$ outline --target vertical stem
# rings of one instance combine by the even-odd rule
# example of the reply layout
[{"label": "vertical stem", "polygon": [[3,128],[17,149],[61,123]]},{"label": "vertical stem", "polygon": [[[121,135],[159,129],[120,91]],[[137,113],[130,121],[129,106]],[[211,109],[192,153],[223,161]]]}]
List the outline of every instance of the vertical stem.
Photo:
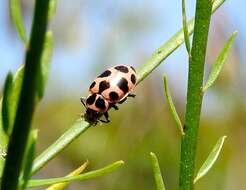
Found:
[{"label": "vertical stem", "polygon": [[9,142],[6,161],[3,174],[1,186],[1,190],[16,190],[18,185],[18,180],[21,170],[23,158],[27,143],[27,139],[30,131],[33,112],[34,112],[35,104],[37,73],[40,66],[40,60],[43,47],[45,34],[47,26],[47,22],[48,8],[49,0],[36,0],[35,4],[35,8],[33,21],[30,42],[27,49],[25,63],[24,76],[19,101],[12,134]]},{"label": "vertical stem", "polygon": [[193,190],[193,183],[196,151],[197,139],[202,101],[203,96],[202,89],[204,70],[205,59],[208,36],[210,20],[211,16],[212,4],[212,0],[197,0],[196,3],[195,24],[194,29],[193,44],[192,42],[191,56],[189,60],[189,68],[188,83],[187,100],[186,109],[184,131],[185,129],[185,136],[182,138],[181,147],[180,176],[179,177],[179,190]]}]

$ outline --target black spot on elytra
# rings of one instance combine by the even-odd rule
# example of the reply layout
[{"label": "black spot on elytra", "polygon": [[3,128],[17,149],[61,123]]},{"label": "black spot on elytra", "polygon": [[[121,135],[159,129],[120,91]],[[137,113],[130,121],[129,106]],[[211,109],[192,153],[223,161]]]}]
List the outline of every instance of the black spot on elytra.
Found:
[{"label": "black spot on elytra", "polygon": [[90,86],[90,89],[92,89],[96,84],[95,80]]},{"label": "black spot on elytra", "polygon": [[99,97],[96,101],[95,105],[96,105],[97,108],[101,109],[105,109],[106,108],[105,101],[101,98]]},{"label": "black spot on elytra", "polygon": [[131,76],[131,81],[134,85],[136,82],[136,77],[133,73]]},{"label": "black spot on elytra", "polygon": [[133,71],[136,72],[134,67],[130,66]]},{"label": "black spot on elytra", "polygon": [[113,91],[109,93],[109,96],[112,101],[114,101],[118,100],[119,96],[116,92]]},{"label": "black spot on elytra", "polygon": [[92,105],[95,101],[96,95],[97,94],[93,94],[86,99],[86,104]]},{"label": "black spot on elytra", "polygon": [[128,81],[124,78],[121,78],[117,85],[125,94],[129,91],[128,85]]},{"label": "black spot on elytra", "polygon": [[102,92],[110,87],[110,84],[106,81],[101,81],[99,85],[99,94],[103,93]]},{"label": "black spot on elytra", "polygon": [[127,67],[122,65],[120,66],[113,67],[115,68],[115,69],[119,71],[124,73],[128,73],[129,71]]},{"label": "black spot on elytra", "polygon": [[111,71],[107,70],[105,71],[100,75],[99,74],[98,78],[108,77],[111,73]]}]

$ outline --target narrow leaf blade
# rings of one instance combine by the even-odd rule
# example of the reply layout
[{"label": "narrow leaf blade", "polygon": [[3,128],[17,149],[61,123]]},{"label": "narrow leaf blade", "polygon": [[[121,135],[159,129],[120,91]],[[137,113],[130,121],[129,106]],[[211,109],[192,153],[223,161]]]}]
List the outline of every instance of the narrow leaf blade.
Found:
[{"label": "narrow leaf blade", "polygon": [[17,71],[14,78],[13,83],[12,89],[11,92],[9,99],[10,99],[9,103],[8,107],[9,105],[9,131],[10,131],[9,133],[13,132],[12,131],[13,126],[16,113],[17,105],[19,100],[20,92],[22,84],[24,73],[24,67],[22,64],[19,69]]},{"label": "narrow leaf blade", "polygon": [[162,176],[159,165],[158,160],[156,156],[152,151],[150,154],[151,158],[152,168],[154,175],[156,185],[157,189],[158,190],[165,190],[165,187]]},{"label": "narrow leaf blade", "polygon": [[[4,151],[6,151],[7,146],[8,142],[8,135],[12,133],[13,124],[16,112],[17,105],[19,97],[20,89],[21,87],[24,70],[22,65],[17,71],[12,82],[11,89],[8,94],[8,101],[6,101],[8,109],[8,134],[4,131],[2,120],[3,120],[2,115],[1,113],[0,115],[0,148]],[[0,99],[0,110],[4,109],[2,107],[2,99]],[[0,175],[1,173],[1,166],[0,168]]]},{"label": "narrow leaf blade", "polygon": [[182,19],[183,25],[184,37],[186,49],[189,56],[190,56],[190,46],[189,35],[187,23],[186,10],[185,0],[182,0]]},{"label": "narrow leaf blade", "polygon": [[[89,163],[87,160],[85,163],[75,170],[68,175],[66,176],[68,177],[73,176],[77,176],[83,172],[85,170]],[[61,183],[55,184],[47,188],[46,190],[63,190],[68,184],[69,186],[69,182],[63,182],[65,183]]]},{"label": "narrow leaf blade", "polygon": [[167,78],[168,77],[164,76],[164,88],[166,97],[169,107],[170,110],[175,121],[177,127],[181,134],[181,135],[185,135],[183,128],[183,126],[177,112],[173,102],[172,99],[169,89]]},{"label": "narrow leaf blade", "polygon": [[47,185],[50,185],[58,183],[69,182],[77,180],[86,180],[91,179],[102,176],[106,174],[110,173],[114,171],[120,167],[125,163],[121,160],[121,161],[114,162],[114,163],[107,166],[103,168],[89,172],[76,176],[65,177],[57,178],[46,179],[34,180],[29,180],[28,187],[35,187]]},{"label": "narrow leaf blade", "polygon": [[10,13],[12,21],[13,22],[15,26],[19,36],[21,40],[25,43],[27,42],[26,34],[24,26],[21,12],[20,1],[18,0],[10,0]]},{"label": "narrow leaf blade", "polygon": [[[3,169],[5,160],[6,153],[6,149],[8,141],[8,137],[3,129],[2,124],[2,114],[0,114],[0,180],[1,178]],[[0,99],[0,111],[2,108],[2,99]]]},{"label": "narrow leaf blade", "polygon": [[208,79],[203,88],[203,92],[204,92],[210,87],[211,87],[218,77],[222,69],[227,58],[229,54],[229,51],[232,45],[237,34],[236,30],[235,32],[232,33],[232,34],[227,41],[219,54],[215,62],[212,66]]},{"label": "narrow leaf blade", "polygon": [[10,104],[9,100],[10,101],[11,92],[13,84],[13,76],[11,72],[9,72],[5,81],[3,94],[2,101],[2,123],[3,129],[7,135],[10,135],[10,116],[9,114]]},{"label": "narrow leaf blade", "polygon": [[40,100],[43,96],[45,92],[45,87],[47,82],[48,76],[49,66],[51,62],[52,57],[53,43],[53,35],[51,31],[47,31],[49,32],[46,32],[44,44],[41,60],[40,68],[38,74],[38,90],[37,88],[38,99]]},{"label": "narrow leaf blade", "polygon": [[219,140],[218,140],[216,144],[213,148],[209,155],[199,170],[197,174],[197,175],[194,180],[194,184],[201,178],[205,175],[207,174],[207,173],[211,168],[214,164],[218,157],[220,153],[225,140],[226,136],[221,137]]}]

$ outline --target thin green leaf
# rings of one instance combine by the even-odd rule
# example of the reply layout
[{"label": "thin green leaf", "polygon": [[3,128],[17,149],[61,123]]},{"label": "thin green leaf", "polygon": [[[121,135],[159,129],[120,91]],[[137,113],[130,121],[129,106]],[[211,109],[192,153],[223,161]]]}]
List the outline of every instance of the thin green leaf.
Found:
[{"label": "thin green leaf", "polygon": [[25,154],[25,158],[23,166],[24,166],[23,170],[23,174],[21,178],[21,189],[25,189],[29,179],[30,179],[31,175],[31,171],[34,158],[35,158],[35,150],[36,146],[37,136],[38,131],[36,130],[32,130],[29,137],[28,142],[27,150]]},{"label": "thin green leaf", "polygon": [[226,136],[221,137],[219,140],[218,140],[216,144],[213,148],[209,155],[199,170],[197,175],[194,180],[194,184],[201,178],[205,175],[207,174],[207,173],[211,168],[214,164],[218,157],[221,151],[223,144],[225,140]]},{"label": "thin green leaf", "polygon": [[49,8],[48,17],[49,20],[55,15],[57,6],[57,0],[50,0],[49,4]]},{"label": "thin green leaf", "polygon": [[190,46],[189,35],[187,23],[186,10],[185,0],[182,0],[182,18],[183,26],[184,36],[186,49],[188,53],[189,57],[190,55]]},{"label": "thin green leaf", "polygon": [[[0,115],[0,148],[1,150],[5,150],[6,147],[8,142],[8,137],[5,132],[3,128],[2,117],[2,112]],[[2,98],[0,98],[0,110],[2,110]],[[1,156],[0,158],[1,160]]]},{"label": "thin green leaf", "polygon": [[2,125],[3,129],[7,135],[10,135],[10,122],[9,113],[10,97],[13,84],[13,76],[11,72],[9,72],[5,81],[3,94],[2,101]]},{"label": "thin green leaf", "polygon": [[[156,50],[146,62],[140,66],[141,67],[137,69],[137,83],[139,83],[143,80],[155,69],[160,65],[162,61],[168,57],[173,52],[184,42],[184,33],[182,29],[181,29],[173,36]],[[212,11],[213,13],[223,4],[225,0],[216,0],[213,4]],[[194,18],[187,23],[187,26],[189,35],[193,33],[194,25]]]},{"label": "thin green leaf", "polygon": [[[65,177],[75,176],[78,176],[80,174],[85,170],[89,163],[87,159],[87,161],[85,163],[75,170]],[[65,182],[61,183],[55,184],[47,188],[46,190],[63,190],[66,186],[70,184],[69,182]]]},{"label": "thin green leaf", "polygon": [[81,134],[87,130],[91,125],[87,122],[86,123],[83,119],[79,119],[55,142],[50,146],[42,153],[36,158],[32,169],[32,174],[36,172],[40,169],[49,161],[53,158],[60,152],[64,149]]},{"label": "thin green leaf", "polygon": [[42,98],[45,92],[45,87],[47,82],[48,76],[49,66],[51,62],[53,46],[53,35],[51,31],[47,31],[49,32],[46,32],[44,44],[41,60],[40,68],[38,74],[38,86],[37,84],[38,90],[37,88],[38,98],[40,100]]},{"label": "thin green leaf", "polygon": [[165,187],[162,176],[159,165],[158,160],[156,156],[152,151],[150,154],[151,158],[152,168],[154,175],[156,185],[157,189],[158,190],[165,190]]},{"label": "thin green leaf", "polygon": [[22,15],[21,11],[20,2],[19,0],[10,0],[10,13],[12,21],[13,22],[15,26],[19,36],[21,40],[25,43],[27,42],[26,34],[23,22]]},{"label": "thin green leaf", "polygon": [[[13,126],[14,118],[15,118],[16,110],[17,105],[22,81],[24,71],[23,68],[23,64],[17,71],[13,80],[11,87],[11,89],[8,94],[8,101],[4,101],[9,105],[5,105],[8,109],[8,134],[10,134],[12,130]],[[0,114],[0,148],[5,151],[6,151],[6,149],[8,141],[8,136],[5,132],[3,126],[2,119],[3,121],[2,114]],[[0,110],[2,110],[2,99],[0,99]],[[1,173],[1,166],[0,168],[0,175]]]},{"label": "thin green leaf", "polygon": [[6,149],[8,141],[8,137],[10,130],[10,120],[9,111],[10,107],[9,106],[10,100],[10,96],[13,84],[13,77],[11,73],[8,73],[5,83],[4,88],[3,96],[0,100],[0,108],[1,112],[0,117],[0,178],[2,175],[2,173],[4,165],[6,153]]},{"label": "thin green leaf", "polygon": [[14,78],[12,87],[11,94],[10,93],[8,104],[9,102],[8,108],[9,106],[9,130],[8,128],[9,134],[11,134],[13,126],[16,113],[17,106],[19,99],[20,92],[23,79],[24,72],[24,68],[22,64],[19,69],[17,71]]},{"label": "thin green leaf", "polygon": [[204,92],[210,87],[211,87],[218,77],[222,69],[227,58],[229,54],[229,51],[237,34],[236,30],[235,32],[232,33],[232,34],[227,41],[224,46],[220,53],[215,62],[212,66],[208,79],[206,83],[203,88],[203,92]]},{"label": "thin green leaf", "polygon": [[181,134],[181,135],[185,135],[183,128],[183,126],[177,112],[173,102],[172,99],[169,89],[168,82],[166,76],[163,77],[164,81],[164,88],[166,97],[169,107],[170,110],[175,121],[177,127]]},{"label": "thin green leaf", "polygon": [[58,183],[69,182],[77,180],[86,180],[91,179],[102,176],[106,174],[110,173],[117,169],[125,163],[122,161],[118,161],[103,168],[93,171],[85,173],[81,175],[75,176],[65,177],[46,179],[34,180],[30,180],[28,184],[28,187],[36,187],[41,186],[54,184]]}]

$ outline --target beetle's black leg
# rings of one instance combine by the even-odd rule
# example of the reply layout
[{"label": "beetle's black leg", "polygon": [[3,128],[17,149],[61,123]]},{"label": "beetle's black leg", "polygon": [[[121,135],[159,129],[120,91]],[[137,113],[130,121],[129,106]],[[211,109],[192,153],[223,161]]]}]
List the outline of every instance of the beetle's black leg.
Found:
[{"label": "beetle's black leg", "polygon": [[127,97],[126,97],[119,102],[117,103],[120,104],[124,103],[127,99]]},{"label": "beetle's black leg", "polygon": [[111,121],[107,120],[104,120],[100,119],[99,121],[103,123],[109,123]]},{"label": "beetle's black leg", "polygon": [[114,104],[110,104],[110,107],[114,108],[115,110],[119,110],[118,106]]},{"label": "beetle's black leg", "polygon": [[86,100],[87,99],[83,97],[81,98],[80,99],[81,103],[83,104],[86,109],[86,103],[85,105]]},{"label": "beetle's black leg", "polygon": [[103,123],[109,123],[110,122],[108,112],[106,112],[103,114],[106,120],[100,119],[98,120],[101,121]]},{"label": "beetle's black leg", "polygon": [[106,119],[106,123],[110,122],[108,112],[106,112],[105,111],[104,116]]},{"label": "beetle's black leg", "polygon": [[132,93],[128,94],[128,97],[131,97],[133,98],[137,95],[133,94],[130,94]]}]

